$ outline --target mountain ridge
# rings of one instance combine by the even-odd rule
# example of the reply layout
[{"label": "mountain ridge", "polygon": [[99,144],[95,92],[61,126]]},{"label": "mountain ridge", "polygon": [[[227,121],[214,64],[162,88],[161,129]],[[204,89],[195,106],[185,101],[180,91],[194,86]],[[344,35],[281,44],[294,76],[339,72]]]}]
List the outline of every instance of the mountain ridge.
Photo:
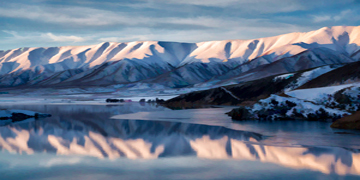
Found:
[{"label": "mountain ridge", "polygon": [[[299,70],[325,65],[340,63],[347,63],[360,60],[360,26],[337,26],[331,28],[325,27],[318,30],[302,33],[298,32],[270,37],[247,40],[230,40],[193,43],[168,42],[164,41],[139,41],[123,43],[106,42],[95,45],[83,46],[74,46],[27,48],[19,48],[0,52],[0,87],[33,86],[59,86],[78,85],[87,86],[122,84],[142,82],[158,83],[170,87],[186,87],[209,81],[228,81],[225,83],[238,83],[235,77],[239,77],[243,74],[262,65],[271,64],[278,61],[283,61],[284,57],[292,59],[283,62],[290,66],[299,60],[303,62],[315,62],[309,67],[297,66]],[[296,59],[298,54],[309,51],[308,57],[300,57]],[[327,54],[332,54],[332,60],[327,62]],[[166,74],[170,74],[166,81],[160,78]]]}]

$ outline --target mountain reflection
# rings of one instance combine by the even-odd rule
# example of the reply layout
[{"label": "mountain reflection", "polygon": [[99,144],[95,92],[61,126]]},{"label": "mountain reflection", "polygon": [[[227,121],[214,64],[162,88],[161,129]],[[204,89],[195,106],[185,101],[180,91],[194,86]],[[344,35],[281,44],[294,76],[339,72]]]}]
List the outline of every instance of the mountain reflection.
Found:
[{"label": "mountain reflection", "polygon": [[82,155],[113,159],[122,157],[131,158],[153,158],[183,156],[196,156],[200,158],[234,159],[243,160],[250,160],[274,163],[288,167],[295,168],[302,168],[320,171],[324,173],[351,174],[360,174],[360,154],[353,150],[335,147],[287,147],[273,146],[261,144],[261,140],[266,138],[259,134],[250,132],[234,130],[218,126],[213,126],[172,122],[152,121],[130,120],[100,120],[89,117],[85,114],[80,120],[57,118],[51,118],[41,121],[28,122],[20,124],[16,124],[0,127],[0,145],[1,149],[17,153],[24,153],[31,154],[39,152],[55,153],[61,155]]}]

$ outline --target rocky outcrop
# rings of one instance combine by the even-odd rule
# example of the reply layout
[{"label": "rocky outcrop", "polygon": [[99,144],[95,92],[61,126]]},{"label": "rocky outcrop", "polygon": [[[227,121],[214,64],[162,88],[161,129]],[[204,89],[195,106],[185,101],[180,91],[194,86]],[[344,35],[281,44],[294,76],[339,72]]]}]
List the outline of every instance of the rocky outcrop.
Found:
[{"label": "rocky outcrop", "polygon": [[358,111],[354,113],[354,114],[346,116],[334,122],[331,126],[332,128],[347,129],[353,129],[360,130],[360,111]]},{"label": "rocky outcrop", "polygon": [[234,120],[248,120],[253,119],[253,115],[250,110],[244,107],[240,107],[238,108],[232,109],[230,112],[226,113],[227,115],[232,116],[230,117]]}]

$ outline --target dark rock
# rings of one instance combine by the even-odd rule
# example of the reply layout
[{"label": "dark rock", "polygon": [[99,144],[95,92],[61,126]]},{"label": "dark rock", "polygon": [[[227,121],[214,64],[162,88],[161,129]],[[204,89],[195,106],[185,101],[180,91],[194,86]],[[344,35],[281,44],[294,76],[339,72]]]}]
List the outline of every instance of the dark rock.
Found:
[{"label": "dark rock", "polygon": [[113,103],[120,102],[120,100],[118,99],[113,99],[109,98],[105,100],[107,101],[105,102],[109,103]]},{"label": "dark rock", "polygon": [[34,118],[37,119],[42,118],[49,117],[53,116],[51,114],[47,114],[35,113]]},{"label": "dark rock", "polygon": [[0,120],[6,120],[11,119],[11,117],[0,117]]},{"label": "dark rock", "polygon": [[355,133],[345,132],[334,132],[334,134],[340,134],[353,135],[357,135]]},{"label": "dark rock", "polygon": [[34,116],[29,115],[21,113],[12,113],[12,117],[10,118],[13,122],[27,120],[25,119],[33,118],[38,119],[40,118],[51,117],[51,114],[47,114],[35,113]]},{"label": "dark rock", "polygon": [[252,115],[249,110],[244,107],[241,107],[233,109],[229,112],[225,114],[228,114],[226,115],[232,116],[230,117],[234,120],[246,120],[253,119],[252,116]]},{"label": "dark rock", "polygon": [[297,104],[293,102],[286,100],[285,102],[287,106],[291,108],[296,106]]},{"label": "dark rock", "polygon": [[349,98],[351,97],[345,94],[343,94],[346,89],[347,89],[349,88],[345,88],[341,90],[336,92],[334,95],[334,98],[338,103],[343,104],[351,104],[352,102],[351,98]]},{"label": "dark rock", "polygon": [[164,103],[166,101],[164,99],[160,99],[156,98],[155,102],[158,103]]},{"label": "dark rock", "polygon": [[33,118],[34,116],[27,115],[22,113],[12,113],[12,118],[11,116],[12,121],[22,121],[29,118]]},{"label": "dark rock", "polygon": [[296,119],[306,119],[303,114],[298,112],[296,108],[294,108],[292,114],[293,114],[293,118]]},{"label": "dark rock", "polygon": [[272,99],[270,103],[274,105],[275,106],[276,106],[280,103],[278,102],[274,99]]}]

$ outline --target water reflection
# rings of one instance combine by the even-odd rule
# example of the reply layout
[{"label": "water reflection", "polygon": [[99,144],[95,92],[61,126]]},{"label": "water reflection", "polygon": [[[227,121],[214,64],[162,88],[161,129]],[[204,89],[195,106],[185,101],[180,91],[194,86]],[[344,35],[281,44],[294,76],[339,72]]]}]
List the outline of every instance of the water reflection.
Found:
[{"label": "water reflection", "polygon": [[[120,157],[137,158],[153,158],[171,156],[196,155],[194,148],[198,149],[197,144],[202,143],[201,139],[211,142],[226,138],[235,139],[241,141],[259,141],[263,137],[259,134],[250,132],[233,130],[217,126],[211,126],[170,122],[150,121],[122,120],[90,121],[55,121],[38,121],[21,124],[5,126],[0,128],[0,147],[12,152],[32,154],[34,151],[41,152],[54,152],[58,154],[77,154],[93,156],[114,158]],[[228,146],[224,154],[232,154]],[[219,154],[215,148],[213,154]]]},{"label": "water reflection", "polygon": [[132,158],[152,158],[182,156],[196,156],[202,158],[216,158],[225,159],[232,158],[240,160],[250,160],[274,163],[288,167],[295,168],[303,168],[320,171],[324,173],[351,174],[360,174],[360,154],[353,151],[342,148],[330,147],[282,147],[262,145],[261,141],[264,137],[259,134],[250,132],[233,130],[222,127],[171,122],[151,121],[122,120],[90,121],[85,122],[77,121],[55,121],[38,121],[21,124],[5,126],[0,128],[0,147],[11,152],[32,154],[35,152],[41,152],[54,153],[62,155],[81,155],[92,156],[102,158],[106,157],[111,158],[117,158],[121,157]]},{"label": "water reflection", "polygon": [[47,113],[52,113],[53,117],[37,121],[26,122],[0,127],[0,149],[19,154],[49,153],[63,155],[79,155],[114,159],[123,157],[133,159],[139,158],[152,159],[168,157],[177,157],[190,156],[213,159],[231,159],[273,163],[284,166],[297,169],[309,169],[319,171],[323,173],[334,173],[342,175],[349,174],[360,175],[360,154],[357,150],[334,147],[302,146],[290,147],[267,145],[263,143],[268,137],[252,132],[231,129],[220,126],[215,126],[177,122],[130,120],[109,120],[110,115],[140,111],[154,111],[161,107],[135,105],[102,107],[98,106],[84,108],[77,106],[48,106],[46,111],[40,107],[22,107],[27,109]]}]

